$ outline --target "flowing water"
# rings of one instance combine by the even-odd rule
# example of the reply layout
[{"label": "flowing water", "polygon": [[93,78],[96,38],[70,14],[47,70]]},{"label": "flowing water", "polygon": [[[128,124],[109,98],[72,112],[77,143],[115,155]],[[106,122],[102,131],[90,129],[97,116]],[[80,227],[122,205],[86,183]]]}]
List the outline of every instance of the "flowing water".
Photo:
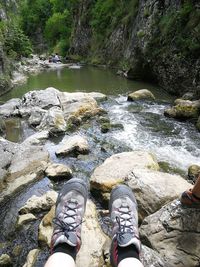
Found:
[{"label": "flowing water", "polygon": [[[66,68],[54,70],[48,70],[36,76],[30,76],[26,84],[17,87],[13,90],[0,98],[1,101],[5,101],[11,98],[20,97],[27,92],[33,90],[44,89],[51,86],[56,88],[62,91],[73,92],[77,91],[90,92],[94,91],[104,93],[110,97],[108,102],[103,106],[108,110],[111,121],[123,124],[124,130],[114,132],[107,134],[107,138],[113,138],[119,141],[123,144],[133,149],[142,149],[154,152],[160,161],[165,161],[177,168],[186,171],[189,165],[194,164],[200,164],[200,135],[192,123],[187,123],[176,121],[172,119],[164,117],[163,113],[165,109],[171,105],[174,99],[158,86],[146,83],[132,81],[116,75],[114,70],[110,70],[102,68],[84,66],[79,69],[70,69]],[[8,139],[12,141],[21,141],[33,132],[25,124],[17,119],[15,120],[8,120],[6,127]],[[153,92],[157,100],[154,102],[138,102],[132,103],[126,101],[126,97],[129,92],[135,91],[142,88],[147,88]]]},{"label": "flowing water", "polygon": [[[139,149],[149,151],[154,153],[160,162],[165,162],[170,166],[169,170],[172,172],[181,172],[185,176],[188,166],[192,164],[200,164],[200,134],[192,123],[187,123],[164,117],[163,111],[171,105],[174,99],[163,90],[155,85],[127,80],[117,75],[111,70],[85,66],[80,69],[61,69],[54,71],[46,71],[36,76],[30,76],[27,83],[22,86],[17,87],[7,94],[0,98],[0,101],[5,101],[11,98],[20,97],[28,91],[37,89],[43,89],[52,86],[62,91],[73,92],[77,91],[92,92],[92,91],[101,92],[108,95],[108,100],[99,104],[108,111],[108,115],[112,123],[118,123],[123,125],[123,128],[116,129],[104,134],[101,133],[98,121],[93,120],[89,123],[86,122],[78,131],[81,135],[87,136],[91,151],[89,155],[79,155],[77,159],[72,157],[58,158],[54,155],[59,143],[66,136],[61,136],[48,140],[45,146],[50,154],[51,161],[67,164],[72,168],[74,176],[88,180],[94,169],[112,154]],[[31,224],[16,232],[15,225],[19,208],[23,205],[28,198],[34,194],[41,195],[52,187],[48,177],[28,187],[24,190],[11,198],[0,207],[1,215],[0,226],[2,230],[2,235],[0,243],[0,252],[11,254],[14,259],[14,266],[22,266],[29,251],[37,246],[37,230],[39,221]],[[34,133],[34,129],[32,129],[28,126],[27,122],[18,118],[6,120],[6,131],[7,139],[16,142],[21,142],[29,136]],[[156,101],[127,102],[127,96],[128,92],[135,91],[142,88],[146,88],[152,91],[156,97]],[[48,248],[45,255],[44,251],[39,257],[36,266],[43,266],[45,259],[48,255]],[[62,186],[62,182],[53,182],[53,186],[55,190],[59,190]],[[22,250],[19,253],[20,257],[16,257],[13,251],[13,247]],[[1,246],[5,243],[5,248]]]}]

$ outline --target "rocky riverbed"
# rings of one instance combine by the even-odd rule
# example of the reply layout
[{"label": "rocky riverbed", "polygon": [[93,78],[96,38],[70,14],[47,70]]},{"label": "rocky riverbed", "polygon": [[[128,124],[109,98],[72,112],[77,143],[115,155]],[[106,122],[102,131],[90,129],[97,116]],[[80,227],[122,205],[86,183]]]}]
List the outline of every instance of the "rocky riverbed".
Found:
[{"label": "rocky riverbed", "polygon": [[[90,188],[90,195],[87,205],[82,234],[83,244],[77,258],[77,266],[92,267],[109,266],[110,226],[104,223],[108,218],[108,204],[110,191],[116,184],[124,183],[134,190],[138,203],[140,227],[140,233],[143,245],[141,257],[145,267],[150,266],[160,267],[172,266],[183,267],[198,266],[200,261],[198,244],[200,240],[199,215],[198,210],[182,208],[178,199],[181,193],[192,185],[173,168],[163,168],[163,162],[146,146],[136,148],[122,142],[122,134],[127,126],[123,121],[123,117],[119,110],[120,106],[124,107],[129,117],[148,108],[149,113],[156,106],[155,97],[148,92],[146,100],[142,91],[142,102],[138,101],[138,92],[136,103],[124,101],[124,96],[114,100],[100,93],[71,93],[61,92],[53,87],[45,90],[27,92],[21,99],[13,99],[0,106],[1,125],[0,154],[1,152],[0,167],[1,178],[0,183],[0,196],[1,216],[0,225],[2,232],[0,243],[0,266],[16,266],[37,267],[42,266],[49,255],[50,240],[52,232],[52,223],[57,193],[65,182],[72,177],[78,177],[85,180]],[[26,127],[26,134],[22,134],[20,142],[14,143],[6,139],[6,121],[9,118],[20,120]],[[118,121],[113,119],[114,113],[119,114]],[[150,118],[147,112],[145,119],[151,124]],[[130,98],[135,101],[132,93]],[[195,171],[199,172],[198,165]],[[198,159],[192,163],[198,163]]]}]

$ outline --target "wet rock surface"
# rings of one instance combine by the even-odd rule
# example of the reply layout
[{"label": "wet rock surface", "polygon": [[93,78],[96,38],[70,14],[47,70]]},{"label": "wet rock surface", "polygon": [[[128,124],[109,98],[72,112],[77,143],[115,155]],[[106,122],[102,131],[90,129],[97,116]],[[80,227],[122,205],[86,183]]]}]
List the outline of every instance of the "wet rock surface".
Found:
[{"label": "wet rock surface", "polygon": [[146,218],[143,222],[140,228],[140,233],[143,243],[146,244],[157,251],[161,255],[173,266],[185,267],[188,266],[198,266],[200,258],[199,259],[200,251],[199,243],[200,233],[199,220],[200,215],[199,211],[191,208],[183,208],[178,200],[176,200],[171,203],[166,205],[162,209]]}]

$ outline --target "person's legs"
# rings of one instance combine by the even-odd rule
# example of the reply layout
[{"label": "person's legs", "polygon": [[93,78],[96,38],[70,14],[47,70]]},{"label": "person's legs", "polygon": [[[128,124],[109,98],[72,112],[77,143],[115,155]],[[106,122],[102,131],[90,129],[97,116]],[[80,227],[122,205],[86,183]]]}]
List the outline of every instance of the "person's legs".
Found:
[{"label": "person's legs", "polygon": [[74,259],[69,255],[65,253],[59,252],[61,253],[57,252],[59,253],[55,253],[51,255],[45,265],[45,267],[74,267],[76,266],[75,263]]},{"label": "person's legs", "polygon": [[120,262],[118,266],[119,267],[144,267],[140,260],[139,260],[135,258],[127,258],[121,261]]},{"label": "person's legs", "polygon": [[81,245],[81,228],[82,220],[85,210],[88,192],[87,186],[83,180],[79,179],[73,178],[66,183],[60,192],[57,199],[56,206],[55,217],[53,221],[54,225],[54,229],[51,244],[51,248],[52,254],[49,258],[45,266],[46,267],[75,267],[75,263],[76,255]]},{"label": "person's legs", "polygon": [[199,176],[196,181],[193,188],[186,191],[182,193],[181,198],[180,200],[183,205],[189,207],[193,207],[200,208],[200,176]]},{"label": "person's legs", "polygon": [[112,222],[113,226],[112,236],[111,253],[111,265],[114,267],[141,267],[143,266],[139,259],[139,255],[141,248],[141,243],[139,238],[138,229],[138,222],[137,205],[135,197],[132,191],[128,186],[124,185],[120,185],[112,190],[110,200],[109,208]]}]

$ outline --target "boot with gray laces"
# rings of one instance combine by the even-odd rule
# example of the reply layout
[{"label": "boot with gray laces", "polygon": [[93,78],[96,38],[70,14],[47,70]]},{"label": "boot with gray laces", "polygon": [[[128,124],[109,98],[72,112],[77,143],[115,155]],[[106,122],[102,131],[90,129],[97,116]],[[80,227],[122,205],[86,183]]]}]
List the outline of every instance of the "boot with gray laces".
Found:
[{"label": "boot with gray laces", "polygon": [[[116,267],[119,263],[119,257],[120,251],[130,251],[125,255],[132,255],[132,247],[134,251],[135,250],[137,255],[139,255],[141,248],[141,243],[139,238],[138,227],[138,222],[137,203],[134,195],[132,191],[128,186],[124,185],[120,185],[112,190],[111,194],[109,207],[111,219],[113,227],[112,235],[111,256],[111,262],[112,266]],[[129,256],[127,257],[133,257]]]},{"label": "boot with gray laces", "polygon": [[59,245],[66,244],[76,249],[76,254],[80,248],[81,244],[81,226],[85,210],[88,193],[87,185],[82,179],[73,178],[67,182],[59,193],[56,204],[55,218],[53,220],[54,225],[54,229],[51,244],[52,251]]}]

